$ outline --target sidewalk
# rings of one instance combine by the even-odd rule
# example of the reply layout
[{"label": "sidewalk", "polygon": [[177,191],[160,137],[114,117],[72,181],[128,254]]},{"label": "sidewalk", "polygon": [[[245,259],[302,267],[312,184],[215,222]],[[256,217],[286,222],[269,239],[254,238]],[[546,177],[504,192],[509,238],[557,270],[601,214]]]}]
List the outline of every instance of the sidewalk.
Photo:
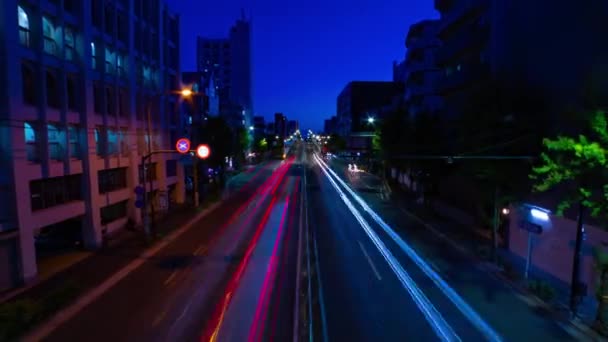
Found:
[{"label": "sidewalk", "polygon": [[498,250],[499,267],[489,261],[491,240],[488,234],[480,229],[463,225],[442,217],[432,210],[417,202],[415,198],[397,184],[392,183],[390,200],[414,215],[422,221],[430,229],[435,230],[451,240],[451,244],[457,249],[468,256],[486,272],[508,284],[515,290],[525,296],[525,301],[531,306],[542,308],[558,320],[569,323],[578,330],[577,334],[581,334],[592,341],[601,341],[606,340],[590,327],[595,319],[595,304],[589,298],[581,303],[578,318],[570,319],[567,305],[569,298],[569,286],[538,269],[531,267],[529,280],[522,278],[526,261],[502,248]]},{"label": "sidewalk", "polygon": [[[46,319],[87,291],[95,287],[133,261],[141,256],[150,245],[146,243],[141,227],[131,230],[124,230],[113,236],[100,250],[64,269],[60,270],[45,279],[41,279],[29,285],[3,294],[0,298],[0,340],[9,340],[19,335],[31,327]],[[156,222],[158,236],[162,236],[184,225],[198,214],[199,210],[192,208],[178,207],[165,217]]]},{"label": "sidewalk", "polygon": [[[596,341],[606,341],[591,326],[595,318],[595,307],[592,298],[588,297],[581,305],[579,311],[579,318],[571,319],[567,307],[569,296],[569,287],[562,282],[533,267],[530,271],[531,281],[523,280],[524,260],[504,249],[499,250],[499,266],[490,262],[491,242],[490,232],[470,225],[463,224],[442,216],[437,211],[418,201],[414,194],[401,187],[398,183],[392,181],[384,182],[376,175],[368,173],[360,173],[355,177],[350,177],[346,169],[348,162],[337,157],[329,163],[334,171],[347,178],[352,187],[359,192],[367,192],[366,188],[375,187],[374,191],[383,202],[395,205],[412,218],[417,221],[437,237],[446,242],[479,269],[513,289],[524,301],[529,306],[545,312],[559,322],[563,322],[562,326],[573,335],[578,336],[583,340]],[[552,300],[542,300],[539,296],[547,298],[552,296]],[[531,287],[535,288],[533,292]]]}]

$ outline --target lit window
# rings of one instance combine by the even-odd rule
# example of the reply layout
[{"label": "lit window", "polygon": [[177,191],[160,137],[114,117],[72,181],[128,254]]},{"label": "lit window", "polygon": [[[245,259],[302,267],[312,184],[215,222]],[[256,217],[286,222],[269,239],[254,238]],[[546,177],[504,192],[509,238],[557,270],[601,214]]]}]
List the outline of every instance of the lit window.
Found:
[{"label": "lit window", "polygon": [[29,19],[27,13],[23,9],[22,7],[18,6],[18,23],[19,27],[25,29],[29,30]]}]

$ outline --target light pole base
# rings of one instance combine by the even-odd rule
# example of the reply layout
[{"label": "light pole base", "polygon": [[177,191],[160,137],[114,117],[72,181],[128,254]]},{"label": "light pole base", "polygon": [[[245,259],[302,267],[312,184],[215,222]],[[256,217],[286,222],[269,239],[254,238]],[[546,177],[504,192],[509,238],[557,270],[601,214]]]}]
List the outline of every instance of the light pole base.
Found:
[{"label": "light pole base", "polygon": [[196,192],[194,194],[194,205],[197,209],[198,208],[200,203],[199,202],[199,194],[200,193]]}]

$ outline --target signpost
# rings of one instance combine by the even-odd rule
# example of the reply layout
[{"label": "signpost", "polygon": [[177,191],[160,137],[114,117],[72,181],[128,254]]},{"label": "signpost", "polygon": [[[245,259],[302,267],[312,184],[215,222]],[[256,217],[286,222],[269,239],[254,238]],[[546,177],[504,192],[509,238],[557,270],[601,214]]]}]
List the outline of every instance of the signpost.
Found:
[{"label": "signpost", "polygon": [[525,270],[525,279],[528,279],[531,262],[533,239],[533,234],[540,235],[543,230],[542,226],[524,220],[520,220],[518,223],[519,228],[528,231],[528,241],[527,254]]},{"label": "signpost", "polygon": [[180,138],[176,143],[176,149],[178,153],[182,154],[186,154],[190,152],[191,143],[189,139],[185,138]]}]

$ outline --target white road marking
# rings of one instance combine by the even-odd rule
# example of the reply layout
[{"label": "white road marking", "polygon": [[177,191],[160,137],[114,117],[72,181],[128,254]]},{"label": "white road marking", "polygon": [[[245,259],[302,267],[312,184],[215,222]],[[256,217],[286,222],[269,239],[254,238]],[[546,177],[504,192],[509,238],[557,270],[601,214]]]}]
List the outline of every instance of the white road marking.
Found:
[{"label": "white road marking", "polygon": [[171,282],[176,276],[178,272],[176,269],[175,271],[173,271],[169,277],[165,280],[164,285],[167,286],[171,283]]},{"label": "white road marking", "polygon": [[361,241],[358,241],[360,247],[367,260],[376,276],[378,280],[382,280],[382,278],[377,269],[366,250]]}]

